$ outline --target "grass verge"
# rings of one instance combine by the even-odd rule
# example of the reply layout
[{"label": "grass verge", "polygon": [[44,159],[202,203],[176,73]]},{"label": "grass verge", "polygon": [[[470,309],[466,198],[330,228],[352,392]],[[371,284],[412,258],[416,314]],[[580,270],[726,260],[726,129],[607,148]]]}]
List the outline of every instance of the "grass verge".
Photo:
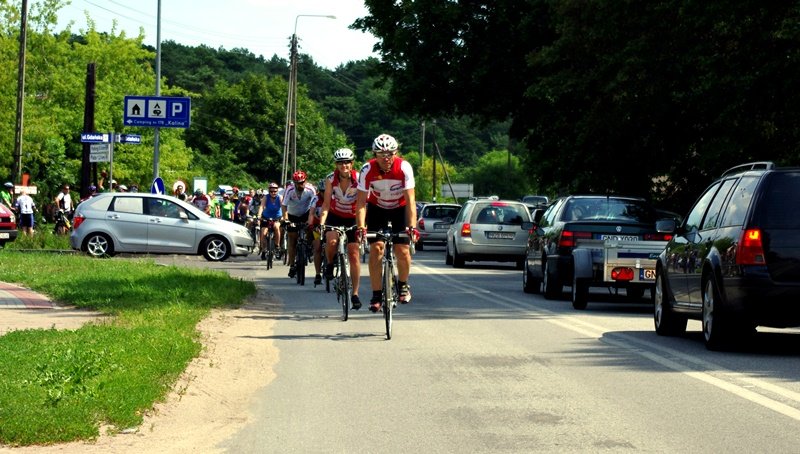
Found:
[{"label": "grass verge", "polygon": [[0,337],[0,443],[13,446],[54,443],[97,438],[101,425],[108,424],[120,430],[141,424],[143,415],[155,402],[163,400],[189,362],[199,354],[201,347],[197,325],[214,307],[237,306],[256,291],[254,283],[232,278],[223,272],[158,265],[151,259],[117,259],[101,260],[80,256],[45,253],[22,253],[0,249],[0,281],[20,284],[45,294],[57,301],[113,315],[108,322],[87,325],[77,330],[42,329],[14,331]]}]

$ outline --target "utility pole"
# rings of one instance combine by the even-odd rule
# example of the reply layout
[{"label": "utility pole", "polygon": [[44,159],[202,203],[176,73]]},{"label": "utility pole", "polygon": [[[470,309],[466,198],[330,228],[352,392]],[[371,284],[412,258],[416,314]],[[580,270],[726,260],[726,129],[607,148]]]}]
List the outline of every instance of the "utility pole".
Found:
[{"label": "utility pole", "polygon": [[[155,67],[156,72],[155,91],[155,95],[156,97],[160,96],[161,62],[161,0],[158,0],[157,5],[157,43]],[[154,180],[159,177],[160,144],[160,131],[159,127],[154,127],[154,143],[153,176]]]},{"label": "utility pole", "polygon": [[[96,63],[88,63],[87,68],[85,90],[84,125],[83,132],[94,132],[95,102],[96,92],[95,88],[96,80]],[[80,193],[82,199],[91,195],[89,188],[91,183],[97,184],[97,172],[96,165],[90,164],[90,143],[82,143],[82,157],[81,178]]]},{"label": "utility pole", "polygon": [[[432,184],[432,202],[436,203],[437,184],[436,169],[436,157],[435,155],[433,161]],[[434,144],[436,144],[436,120],[432,120],[432,136]]]},{"label": "utility pole", "polygon": [[16,123],[15,134],[13,173],[12,178],[14,182],[22,184],[22,155],[24,108],[25,78],[26,45],[27,39],[27,16],[28,4],[27,0],[22,0],[21,21],[19,41],[18,74],[17,97]]}]

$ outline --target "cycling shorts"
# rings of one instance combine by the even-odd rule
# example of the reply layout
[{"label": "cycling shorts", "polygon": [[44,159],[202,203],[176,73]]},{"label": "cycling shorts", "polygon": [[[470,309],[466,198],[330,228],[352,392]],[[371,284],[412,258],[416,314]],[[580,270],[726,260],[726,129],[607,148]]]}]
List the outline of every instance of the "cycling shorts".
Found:
[{"label": "cycling shorts", "polygon": [[[385,209],[373,204],[367,204],[366,217],[366,223],[368,231],[376,231],[387,226],[390,221],[392,224],[392,233],[398,233],[405,232],[406,226],[406,207],[404,206],[391,209]],[[394,244],[410,244],[409,238],[404,237],[394,239]],[[369,239],[370,244],[377,239]]]},{"label": "cycling shorts", "polygon": [[[340,227],[344,227],[348,228],[355,225],[355,217],[351,218],[344,218],[336,215],[330,212],[326,220],[326,225],[331,226]],[[356,230],[348,230],[346,233],[348,243],[357,243],[356,234]]]}]

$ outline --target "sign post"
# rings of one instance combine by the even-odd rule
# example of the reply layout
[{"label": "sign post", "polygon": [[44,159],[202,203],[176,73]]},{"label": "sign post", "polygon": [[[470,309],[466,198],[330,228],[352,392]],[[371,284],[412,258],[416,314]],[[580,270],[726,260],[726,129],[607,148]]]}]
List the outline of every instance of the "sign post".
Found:
[{"label": "sign post", "polygon": [[[81,142],[90,143],[90,162],[109,162],[109,180],[113,182],[113,163],[114,143],[117,142],[135,144],[141,144],[141,136],[133,134],[115,134],[113,131],[109,133],[100,133],[96,132],[86,133],[81,133]],[[110,188],[113,192],[113,183]]]}]

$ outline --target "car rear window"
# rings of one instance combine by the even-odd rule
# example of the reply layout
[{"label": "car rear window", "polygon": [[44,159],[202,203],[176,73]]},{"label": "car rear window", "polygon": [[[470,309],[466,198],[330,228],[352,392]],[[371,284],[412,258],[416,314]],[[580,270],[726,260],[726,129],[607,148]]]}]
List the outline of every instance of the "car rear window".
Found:
[{"label": "car rear window", "polygon": [[423,217],[433,218],[438,219],[442,219],[448,217],[455,218],[460,208],[461,207],[433,206],[428,206],[424,208],[424,212]]},{"label": "car rear window", "polygon": [[477,224],[488,224],[497,225],[501,224],[512,225],[519,225],[524,221],[529,220],[529,213],[525,205],[517,204],[510,204],[503,202],[497,202],[489,204],[484,204],[476,206],[470,222]]},{"label": "car rear window", "polygon": [[785,229],[800,229],[800,172],[775,172],[767,175],[764,189],[761,193],[755,215],[754,224],[764,228]]},{"label": "car rear window", "polygon": [[592,220],[622,221],[626,222],[655,223],[657,216],[654,209],[646,201],[609,198],[575,198],[570,200],[564,208],[565,215],[564,220],[569,221]]}]

